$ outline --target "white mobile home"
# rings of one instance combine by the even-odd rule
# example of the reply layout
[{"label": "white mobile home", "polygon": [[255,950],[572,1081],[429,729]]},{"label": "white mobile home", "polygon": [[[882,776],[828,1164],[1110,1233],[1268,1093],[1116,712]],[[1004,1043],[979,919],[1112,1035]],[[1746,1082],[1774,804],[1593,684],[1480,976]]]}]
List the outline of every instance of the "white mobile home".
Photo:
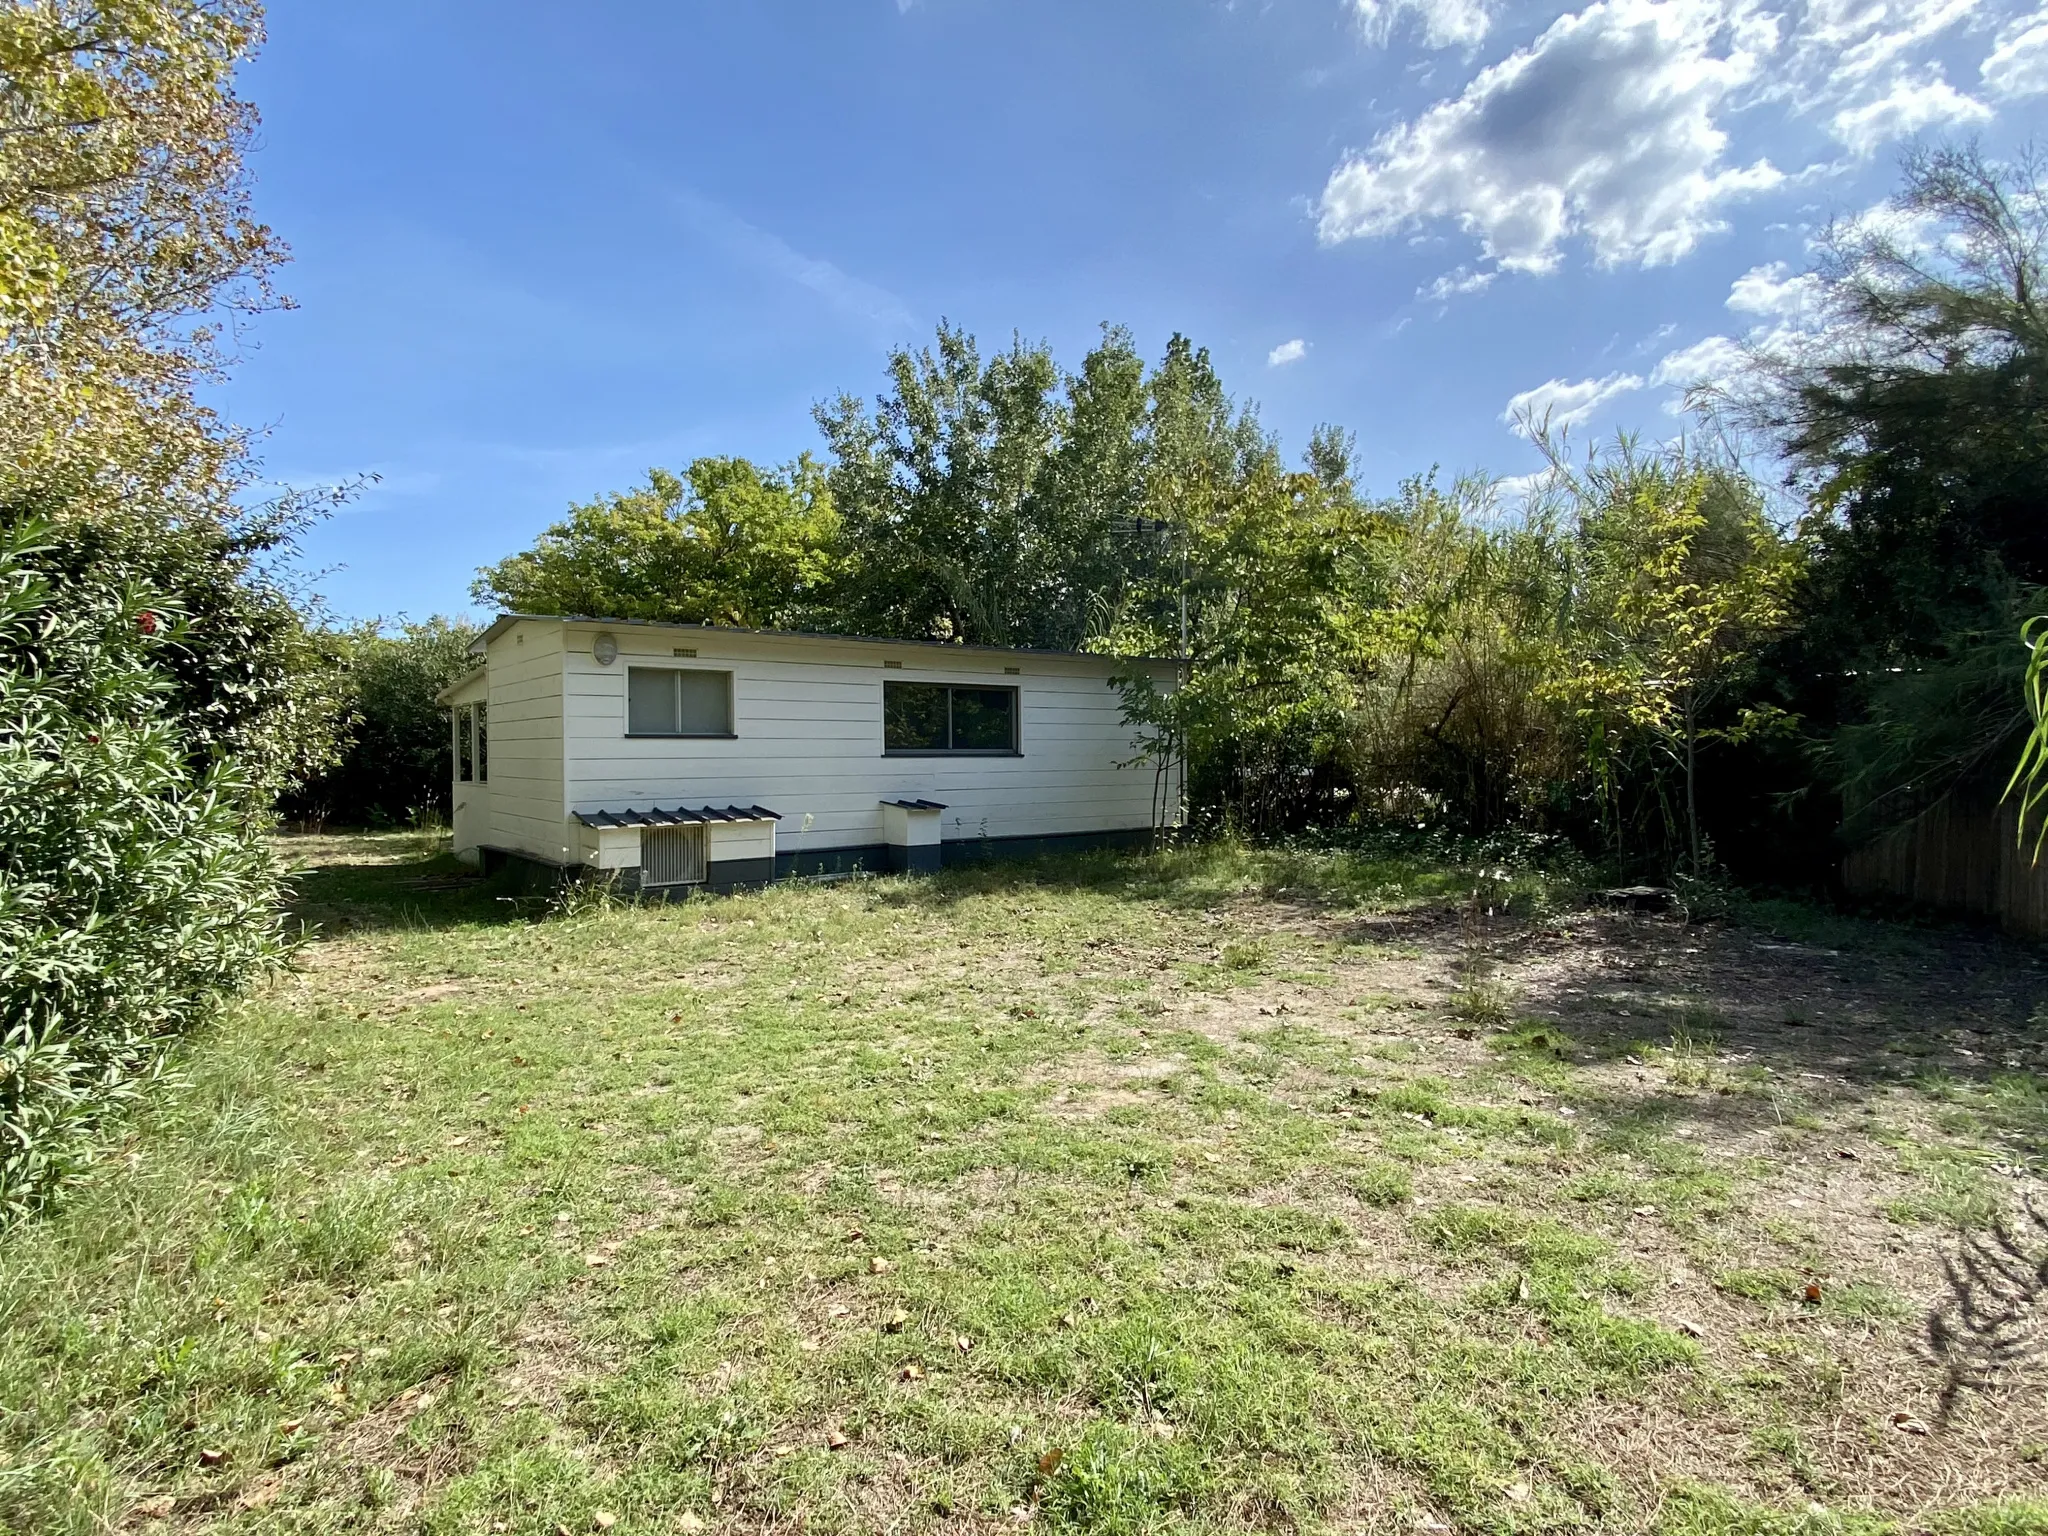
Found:
[{"label": "white mobile home", "polygon": [[1137,665],[1171,688],[1174,664],[1090,655],[635,621],[502,615],[472,645],[480,665],[438,697],[455,719],[454,848],[490,870],[516,860],[557,870],[602,870],[643,888],[733,888],[798,874],[929,869],[966,857],[1136,843],[1180,814],[1178,771],[1139,761],[1138,731],[1124,719],[1114,677]]}]

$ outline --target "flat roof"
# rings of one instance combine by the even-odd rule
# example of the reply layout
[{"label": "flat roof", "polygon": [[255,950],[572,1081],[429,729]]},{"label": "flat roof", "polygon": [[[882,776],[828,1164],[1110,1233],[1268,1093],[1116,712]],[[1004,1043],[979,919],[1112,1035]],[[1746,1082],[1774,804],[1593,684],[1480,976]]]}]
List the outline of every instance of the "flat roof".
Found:
[{"label": "flat roof", "polygon": [[775,638],[862,643],[889,646],[914,646],[945,651],[1174,664],[1177,658],[1161,656],[1121,656],[1109,653],[1050,648],[997,646],[928,639],[911,639],[836,632],[806,631],[583,615],[501,613],[470,645],[471,654],[481,654],[490,641],[517,622],[550,622],[667,629],[704,634],[733,634]]}]

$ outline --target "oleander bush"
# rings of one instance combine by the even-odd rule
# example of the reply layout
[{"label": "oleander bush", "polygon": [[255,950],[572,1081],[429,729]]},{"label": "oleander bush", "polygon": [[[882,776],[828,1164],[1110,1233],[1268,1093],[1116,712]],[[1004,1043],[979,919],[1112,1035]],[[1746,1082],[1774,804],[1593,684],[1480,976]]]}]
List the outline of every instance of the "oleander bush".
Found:
[{"label": "oleander bush", "polygon": [[52,553],[50,524],[26,519],[0,533],[0,1224],[36,1207],[92,1150],[92,1126],[161,1071],[169,1045],[278,953],[277,880],[253,817],[254,802],[231,758],[195,748],[190,720],[179,712],[175,664],[192,639],[187,619],[172,602],[120,576],[57,584],[42,567]]}]

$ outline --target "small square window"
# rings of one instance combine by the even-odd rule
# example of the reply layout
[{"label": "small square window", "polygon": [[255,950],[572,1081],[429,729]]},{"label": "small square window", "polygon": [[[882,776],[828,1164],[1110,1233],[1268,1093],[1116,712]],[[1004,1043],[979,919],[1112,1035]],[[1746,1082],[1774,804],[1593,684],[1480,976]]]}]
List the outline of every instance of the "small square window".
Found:
[{"label": "small square window", "polygon": [[730,672],[672,668],[629,667],[627,679],[627,732],[631,735],[681,736],[728,736],[732,735],[731,680]]}]

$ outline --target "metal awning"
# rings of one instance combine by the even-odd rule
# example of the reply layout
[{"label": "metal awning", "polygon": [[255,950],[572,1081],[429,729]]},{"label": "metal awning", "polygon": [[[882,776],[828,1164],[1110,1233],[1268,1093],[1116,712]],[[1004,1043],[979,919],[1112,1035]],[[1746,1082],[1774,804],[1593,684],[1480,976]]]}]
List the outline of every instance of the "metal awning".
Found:
[{"label": "metal awning", "polygon": [[780,814],[758,805],[743,807],[730,805],[722,808],[714,806],[609,810],[573,813],[575,820],[585,826],[596,828],[653,827],[720,822],[780,821]]},{"label": "metal awning", "polygon": [[900,808],[909,811],[922,811],[931,812],[942,811],[948,808],[945,804],[924,799],[884,799],[880,803],[885,806]]}]

